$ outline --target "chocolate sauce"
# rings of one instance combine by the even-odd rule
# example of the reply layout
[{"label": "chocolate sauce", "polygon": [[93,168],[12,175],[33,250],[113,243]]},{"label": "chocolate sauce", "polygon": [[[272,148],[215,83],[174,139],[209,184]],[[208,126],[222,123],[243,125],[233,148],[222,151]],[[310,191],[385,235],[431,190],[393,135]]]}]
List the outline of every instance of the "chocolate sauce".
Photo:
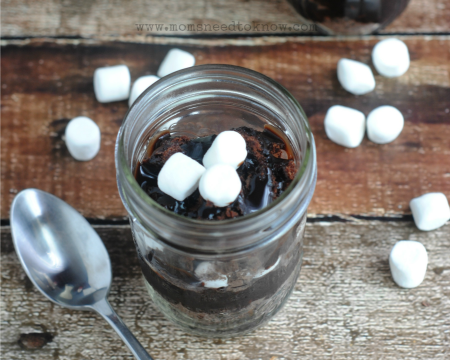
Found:
[{"label": "chocolate sauce", "polygon": [[246,215],[263,208],[278,198],[289,185],[295,176],[297,169],[293,156],[292,149],[286,136],[279,130],[267,124],[263,132],[246,127],[241,127],[233,130],[241,134],[246,141],[248,156],[237,170],[242,183],[242,189],[236,200],[227,207],[217,207],[202,198],[198,190],[183,201],[178,201],[161,191],[157,185],[157,177],[162,167],[169,157],[175,153],[181,152],[203,165],[202,160],[217,135],[191,139],[185,136],[172,137],[168,131],[162,133],[150,141],[147,151],[147,157],[135,167],[135,178],[143,190],[154,200],[167,209],[183,216],[200,219],[218,220]]}]

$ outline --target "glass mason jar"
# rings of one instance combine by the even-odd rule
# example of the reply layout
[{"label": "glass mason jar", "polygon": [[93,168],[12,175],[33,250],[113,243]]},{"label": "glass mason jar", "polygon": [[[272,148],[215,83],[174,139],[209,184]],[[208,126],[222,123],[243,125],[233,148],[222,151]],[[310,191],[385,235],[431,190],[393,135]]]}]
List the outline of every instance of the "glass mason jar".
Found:
[{"label": "glass mason jar", "polygon": [[[166,317],[187,331],[198,335],[220,337],[233,336],[247,332],[266,322],[278,312],[291,294],[299,274],[303,255],[303,237],[306,220],[306,211],[314,192],[316,181],[316,150],[306,115],[299,104],[289,92],[270,78],[245,68],[225,65],[202,65],[179,71],[163,78],[147,89],[135,102],[126,115],[118,135],[115,154],[119,193],[129,215],[134,240],[147,287],[153,301]],[[150,138],[167,129],[174,135],[206,136],[243,125],[262,131],[266,123],[280,129],[289,140],[299,170],[291,184],[279,198],[262,209],[239,218],[215,221],[194,219],[181,216],[163,208],[148,196],[140,187],[133,175],[138,162],[144,158]]]}]

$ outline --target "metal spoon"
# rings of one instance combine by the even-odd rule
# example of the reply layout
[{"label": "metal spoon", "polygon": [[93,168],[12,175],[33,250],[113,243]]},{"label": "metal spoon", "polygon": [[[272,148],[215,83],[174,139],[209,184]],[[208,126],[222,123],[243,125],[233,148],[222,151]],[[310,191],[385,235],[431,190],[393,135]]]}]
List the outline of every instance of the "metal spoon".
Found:
[{"label": "metal spoon", "polygon": [[34,189],[25,189],[15,197],[11,209],[11,228],[14,245],[20,261],[28,276],[37,288],[50,300],[64,307],[79,310],[93,310],[99,313],[116,331],[137,359],[153,360],[150,356],[111,307],[106,298],[109,292],[112,279],[111,265],[109,255],[100,238],[91,226],[76,210],[60,199],[48,193]]}]

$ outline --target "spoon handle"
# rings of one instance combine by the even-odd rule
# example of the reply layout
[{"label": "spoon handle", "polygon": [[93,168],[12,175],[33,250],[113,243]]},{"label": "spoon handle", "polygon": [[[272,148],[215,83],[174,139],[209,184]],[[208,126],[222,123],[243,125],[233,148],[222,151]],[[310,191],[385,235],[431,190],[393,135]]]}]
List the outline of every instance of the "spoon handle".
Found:
[{"label": "spoon handle", "polygon": [[134,355],[136,359],[141,360],[154,360],[147,352],[131,332],[122,320],[117,314],[106,299],[103,299],[95,304],[91,307],[95,310],[107,321],[118,334]]}]

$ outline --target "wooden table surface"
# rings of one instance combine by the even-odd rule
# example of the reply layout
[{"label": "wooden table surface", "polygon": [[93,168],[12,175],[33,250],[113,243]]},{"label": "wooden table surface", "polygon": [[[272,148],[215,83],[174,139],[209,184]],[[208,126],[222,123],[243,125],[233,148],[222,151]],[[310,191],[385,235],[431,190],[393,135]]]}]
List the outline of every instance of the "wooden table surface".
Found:
[{"label": "wooden table surface", "polygon": [[[408,205],[411,198],[433,191],[443,192],[450,199],[450,4],[445,0],[413,0],[404,13],[377,36],[340,38],[324,37],[314,33],[288,31],[264,32],[209,32],[137,31],[135,23],[186,24],[229,24],[233,22],[271,24],[301,22],[284,0],[111,1],[25,1],[2,2],[1,107],[1,234],[2,289],[1,308],[2,333],[1,359],[133,359],[111,328],[96,314],[66,310],[50,303],[33,287],[20,266],[12,245],[8,219],[11,202],[18,191],[32,186],[53,193],[75,207],[96,227],[111,255],[114,275],[110,301],[137,337],[156,359],[237,359],[450,359],[450,223],[435,231],[422,233],[414,226]],[[132,81],[145,74],[154,74],[168,50],[175,46],[195,54],[197,64],[222,63],[244,66],[268,75],[282,84],[299,100],[309,118],[316,140],[319,170],[317,188],[310,207],[305,242],[304,264],[294,292],[283,311],[267,325],[249,335],[234,339],[214,340],[187,335],[168,322],[154,307],[145,291],[124,209],[117,193],[113,152],[116,135],[128,106],[126,101],[101,105],[94,99],[92,73],[98,67],[123,63],[130,68]],[[405,115],[405,127],[398,139],[388,145],[376,145],[366,139],[357,149],[346,149],[328,141],[323,128],[324,114],[335,103],[356,108],[367,114],[379,105],[395,105]],[[379,40],[394,35],[403,40],[411,52],[411,68],[401,78],[387,79],[375,74],[377,86],[374,92],[363,96],[354,96],[341,89],[336,77],[336,62],[344,56],[370,64],[371,49]],[[422,285],[412,290],[400,289],[392,282],[387,259],[394,242],[403,239],[419,240],[427,248],[429,256],[427,275]],[[102,130],[101,150],[93,161],[77,162],[69,155],[61,136],[69,119],[81,115],[92,117]]]}]

